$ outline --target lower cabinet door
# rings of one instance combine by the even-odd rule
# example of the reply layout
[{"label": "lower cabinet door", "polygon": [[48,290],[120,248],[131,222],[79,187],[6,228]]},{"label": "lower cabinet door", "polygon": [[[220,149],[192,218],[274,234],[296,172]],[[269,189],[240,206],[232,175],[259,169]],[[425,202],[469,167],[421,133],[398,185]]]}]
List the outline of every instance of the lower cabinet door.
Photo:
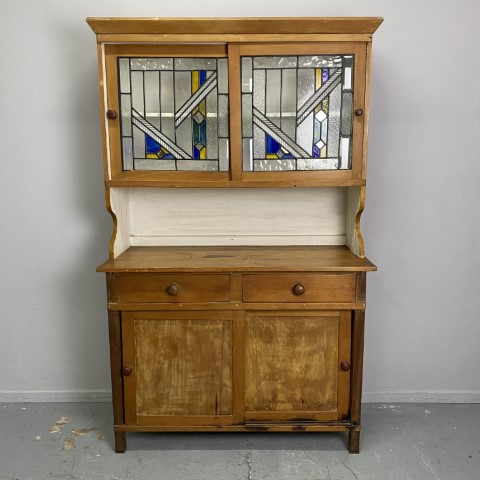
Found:
[{"label": "lower cabinet door", "polygon": [[233,339],[234,325],[232,312],[215,312],[196,311],[192,312],[122,312],[122,327],[125,423],[130,425],[153,426],[183,426],[233,424],[239,421],[238,407],[234,405],[234,368]]},{"label": "lower cabinet door", "polygon": [[300,421],[331,421],[345,419],[349,414],[351,343],[351,311],[281,312],[263,312],[248,312],[245,321],[245,422]]}]

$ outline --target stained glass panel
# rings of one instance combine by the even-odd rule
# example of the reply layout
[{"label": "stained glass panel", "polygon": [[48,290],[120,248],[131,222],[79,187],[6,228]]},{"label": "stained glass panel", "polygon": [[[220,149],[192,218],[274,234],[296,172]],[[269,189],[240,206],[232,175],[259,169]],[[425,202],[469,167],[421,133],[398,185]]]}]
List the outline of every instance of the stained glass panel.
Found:
[{"label": "stained glass panel", "polygon": [[160,170],[225,171],[229,170],[228,137],[228,64],[226,58],[160,58],[118,58],[123,170]]},{"label": "stained glass panel", "polygon": [[244,171],[289,170],[330,170],[351,168],[351,140],[353,128],[353,85],[354,55],[304,55],[284,57],[272,56],[241,57],[242,77],[242,109],[243,161]]}]

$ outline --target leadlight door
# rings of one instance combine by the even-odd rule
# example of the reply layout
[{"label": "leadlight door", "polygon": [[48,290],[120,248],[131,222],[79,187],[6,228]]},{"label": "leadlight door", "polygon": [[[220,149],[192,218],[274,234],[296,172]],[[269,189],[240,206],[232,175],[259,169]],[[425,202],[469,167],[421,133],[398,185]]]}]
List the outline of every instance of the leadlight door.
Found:
[{"label": "leadlight door", "polygon": [[244,45],[230,51],[230,62],[240,62],[241,124],[237,133],[241,138],[242,179],[252,179],[269,171],[268,178],[285,179],[286,174],[291,178],[300,178],[300,173],[316,173],[318,178],[334,178],[340,181],[357,180],[361,179],[365,93],[365,47],[355,44],[324,43],[320,44],[284,45]]},{"label": "leadlight door", "polygon": [[119,114],[108,122],[111,178],[126,178],[161,171],[163,179],[174,178],[183,173],[210,174],[209,179],[223,179],[228,177],[229,165],[230,160],[229,145],[228,64],[225,45],[161,45],[136,46],[106,45],[107,107]]}]

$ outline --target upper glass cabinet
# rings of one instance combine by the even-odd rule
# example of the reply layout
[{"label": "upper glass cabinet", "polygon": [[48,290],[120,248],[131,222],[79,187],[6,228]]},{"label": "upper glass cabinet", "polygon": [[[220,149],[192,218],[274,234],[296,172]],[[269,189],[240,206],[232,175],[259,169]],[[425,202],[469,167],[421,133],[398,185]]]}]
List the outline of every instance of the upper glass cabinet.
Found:
[{"label": "upper glass cabinet", "polygon": [[[98,30],[102,104],[104,115],[105,176],[109,185],[220,186],[362,185],[365,180],[370,49],[371,33],[378,25],[378,20],[363,19],[352,22],[342,19],[323,22],[320,18],[310,21],[298,19],[291,26],[276,20],[266,26],[258,20],[205,22],[188,19],[171,23],[162,20],[121,22],[115,25],[105,20],[92,21]],[[144,25],[152,29],[152,33],[137,31]],[[336,33],[349,27],[354,33]],[[127,33],[115,33],[117,29],[127,29]],[[196,34],[186,33],[192,27]],[[264,25],[269,33],[261,33]],[[325,32],[317,35],[315,29]]]}]

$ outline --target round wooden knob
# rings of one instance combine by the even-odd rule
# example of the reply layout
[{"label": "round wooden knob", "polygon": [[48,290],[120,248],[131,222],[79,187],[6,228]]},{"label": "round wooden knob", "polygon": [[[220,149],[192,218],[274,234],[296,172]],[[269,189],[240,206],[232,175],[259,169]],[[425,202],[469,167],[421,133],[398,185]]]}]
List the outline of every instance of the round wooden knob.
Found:
[{"label": "round wooden knob", "polygon": [[362,116],[364,112],[363,109],[359,108],[355,110],[355,115],[358,116]]},{"label": "round wooden knob", "polygon": [[112,119],[112,120],[117,118],[118,116],[117,112],[115,110],[111,109],[109,109],[106,114],[108,119]]},{"label": "round wooden knob", "polygon": [[133,371],[133,367],[130,365],[125,365],[122,370],[123,377],[124,376],[129,376],[131,375]]},{"label": "round wooden knob", "polygon": [[340,369],[343,371],[349,371],[351,367],[350,363],[348,361],[344,360],[340,363]]},{"label": "round wooden knob", "polygon": [[299,296],[304,294],[305,292],[305,288],[303,284],[299,283],[297,283],[293,288],[292,290],[295,295]]},{"label": "round wooden knob", "polygon": [[174,296],[178,294],[180,289],[179,285],[175,283],[171,283],[166,289],[166,291],[169,295]]}]

